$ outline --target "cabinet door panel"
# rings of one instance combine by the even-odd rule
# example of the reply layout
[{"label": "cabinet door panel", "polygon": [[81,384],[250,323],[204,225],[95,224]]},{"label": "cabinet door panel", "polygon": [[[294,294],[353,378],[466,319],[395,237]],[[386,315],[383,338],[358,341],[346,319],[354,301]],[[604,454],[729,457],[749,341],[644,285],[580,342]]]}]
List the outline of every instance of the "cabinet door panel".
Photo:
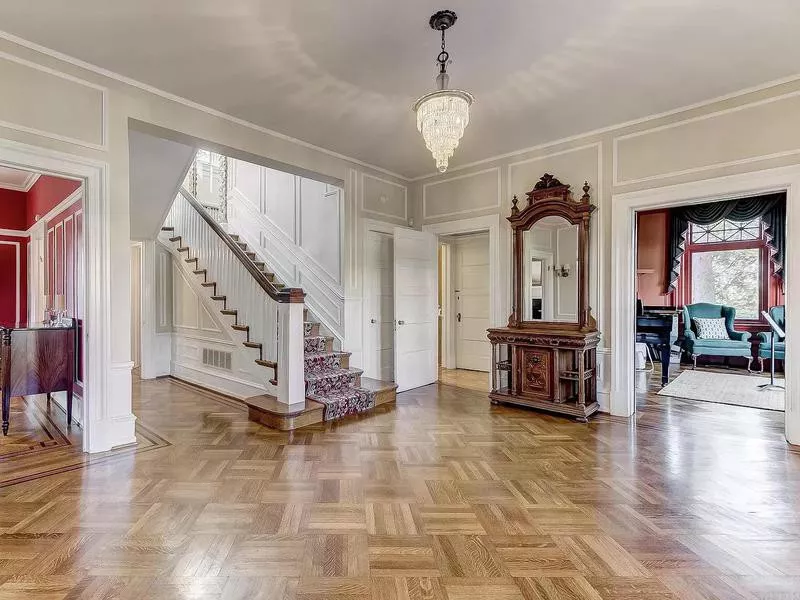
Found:
[{"label": "cabinet door panel", "polygon": [[553,354],[551,350],[536,348],[521,348],[521,379],[522,393],[550,398],[552,394]]}]

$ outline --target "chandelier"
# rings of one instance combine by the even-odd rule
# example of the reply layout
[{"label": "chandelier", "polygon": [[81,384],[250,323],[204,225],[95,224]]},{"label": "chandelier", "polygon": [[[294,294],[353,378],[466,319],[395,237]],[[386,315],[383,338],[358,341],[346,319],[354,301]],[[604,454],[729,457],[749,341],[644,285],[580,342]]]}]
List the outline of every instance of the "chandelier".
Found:
[{"label": "chandelier", "polygon": [[449,82],[449,76],[446,71],[449,56],[445,46],[445,31],[455,23],[457,16],[453,11],[443,10],[432,15],[429,22],[432,29],[441,31],[441,51],[438,56],[439,72],[436,78],[438,90],[424,95],[415,102],[413,108],[417,116],[417,127],[434,158],[439,172],[446,172],[449,161],[460,141],[469,122],[469,108],[473,101],[473,96],[467,92],[455,89],[447,89]]}]

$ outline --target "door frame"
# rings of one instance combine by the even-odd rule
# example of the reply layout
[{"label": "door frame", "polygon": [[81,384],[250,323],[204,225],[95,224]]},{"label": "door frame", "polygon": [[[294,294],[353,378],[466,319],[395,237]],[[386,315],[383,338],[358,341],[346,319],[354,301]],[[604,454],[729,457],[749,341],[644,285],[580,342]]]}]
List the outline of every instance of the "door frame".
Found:
[{"label": "door frame", "polygon": [[[502,263],[500,259],[501,235],[501,218],[499,214],[483,216],[424,225],[422,231],[432,233],[439,237],[457,234],[461,234],[489,232],[489,268],[490,290],[490,327],[500,327],[505,325],[508,315],[503,313],[503,307],[507,306],[507,290],[501,285],[501,273]],[[510,244],[510,236],[507,237]],[[510,248],[508,253],[510,257]]]},{"label": "door frame", "polygon": [[[789,304],[791,298],[800,297],[800,261],[792,258],[800,249],[800,240],[791,235],[800,233],[800,165],[771,169],[613,195],[611,200],[611,249],[613,258],[611,268],[611,299],[612,379],[611,414],[629,417],[635,412],[634,369],[635,294],[635,231],[636,215],[639,211],[716,201],[784,190],[787,194],[786,205],[787,233],[785,265],[785,304]],[[800,370],[789,369],[785,375],[786,397],[785,422],[785,437],[789,443],[800,444],[800,394],[793,393],[800,388]],[[800,336],[787,336],[785,353],[788,364],[792,364],[795,356],[800,357]],[[787,330],[800,330],[800,310],[788,310],[787,315]]]},{"label": "door frame", "polygon": [[89,158],[0,138],[0,165],[78,180],[83,183],[84,213],[84,248],[92,248],[92,252],[84,252],[84,273],[85,321],[83,334],[84,394],[81,406],[83,434],[82,450],[86,452],[102,452],[119,445],[135,443],[135,419],[130,410],[130,362],[114,363],[111,354],[112,341],[111,298],[111,249],[108,163]]},{"label": "door frame", "polygon": [[[442,335],[444,355],[442,363],[445,369],[458,369],[458,326],[456,321],[457,305],[454,279],[456,266],[455,262],[457,239],[442,239],[443,234],[438,234],[439,246],[444,249],[445,257],[443,268],[443,276],[440,280],[440,285],[444,279],[444,290],[442,290]],[[487,236],[487,244],[490,243],[491,235],[488,229],[470,232],[462,235]],[[490,281],[489,295],[490,299],[490,311],[489,320],[490,326],[494,326],[492,319],[491,308],[493,297]],[[491,261],[491,252],[487,246],[488,260]],[[490,356],[487,371],[491,371],[491,354]],[[492,266],[490,261],[490,272]]]}]

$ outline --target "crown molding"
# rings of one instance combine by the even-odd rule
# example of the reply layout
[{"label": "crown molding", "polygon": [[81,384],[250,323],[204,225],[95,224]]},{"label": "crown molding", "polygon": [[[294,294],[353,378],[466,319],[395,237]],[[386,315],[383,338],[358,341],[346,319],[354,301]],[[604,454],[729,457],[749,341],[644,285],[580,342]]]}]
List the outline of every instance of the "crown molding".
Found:
[{"label": "crown molding", "polygon": [[30,172],[27,178],[22,184],[18,185],[4,183],[0,183],[0,188],[9,190],[13,191],[17,191],[26,193],[30,191],[30,190],[42,174]]}]

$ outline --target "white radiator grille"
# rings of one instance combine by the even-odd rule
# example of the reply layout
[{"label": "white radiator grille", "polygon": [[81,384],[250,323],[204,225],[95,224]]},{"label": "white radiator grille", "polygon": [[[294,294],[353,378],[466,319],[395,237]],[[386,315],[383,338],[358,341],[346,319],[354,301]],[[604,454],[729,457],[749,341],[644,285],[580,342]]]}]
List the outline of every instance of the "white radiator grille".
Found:
[{"label": "white radiator grille", "polygon": [[208,348],[203,348],[203,353],[202,360],[203,364],[209,366],[221,369],[230,370],[232,369],[231,363],[232,361],[232,353]]}]

